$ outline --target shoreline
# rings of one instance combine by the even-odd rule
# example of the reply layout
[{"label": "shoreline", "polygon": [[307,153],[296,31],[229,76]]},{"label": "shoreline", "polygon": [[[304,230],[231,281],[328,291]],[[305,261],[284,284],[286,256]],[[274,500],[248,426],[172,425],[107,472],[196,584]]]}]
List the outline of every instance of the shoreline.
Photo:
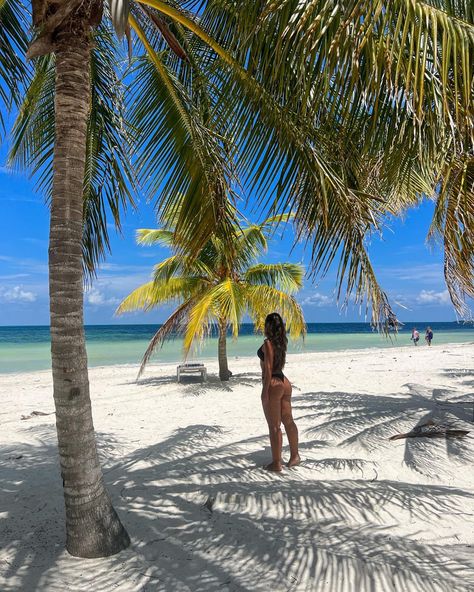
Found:
[{"label": "shoreline", "polygon": [[[405,328],[397,334],[387,336],[370,330],[369,324],[360,323],[328,323],[324,326],[318,323],[308,327],[308,332],[304,340],[289,341],[288,354],[305,354],[315,352],[352,351],[378,349],[394,350],[403,347],[413,347],[410,338],[411,331]],[[133,325],[119,326],[93,326],[86,328],[86,342],[89,367],[103,367],[111,365],[139,364],[154,332],[153,326]],[[37,328],[0,329],[0,375],[49,369],[51,367],[49,329]],[[456,343],[474,343],[474,325],[461,325],[453,323],[438,323],[434,328],[435,334],[433,344],[446,346]],[[227,341],[227,352],[230,359],[246,356],[252,357],[262,342],[262,336],[254,333],[252,325],[243,325],[238,339],[234,341],[230,335]],[[182,340],[176,337],[158,349],[152,357],[152,362],[158,364],[168,363],[178,364],[183,362]],[[212,337],[194,345],[188,357],[188,361],[211,361],[217,354],[217,337]],[[422,337],[419,347],[424,347],[425,343]]]},{"label": "shoreline", "polygon": [[[430,351],[436,351],[440,348],[452,348],[457,349],[474,346],[474,341],[469,340],[465,342],[441,343],[432,344],[429,348],[425,343],[413,347],[413,344],[393,345],[393,347],[366,347],[335,350],[308,351],[294,352],[287,353],[287,363],[295,357],[316,356],[335,356],[352,355],[368,353],[368,354],[404,351],[410,348],[415,351],[427,350]],[[88,369],[95,372],[101,369],[108,369],[112,368],[119,369],[140,369],[140,362],[134,363],[89,364]],[[7,377],[22,376],[26,374],[34,374],[51,373],[51,368],[41,368],[43,369],[5,372],[0,372],[0,378]],[[178,365],[184,362],[164,360],[165,361],[153,361],[149,362],[143,376],[147,373],[149,369],[174,368]],[[255,355],[228,355],[228,361],[230,365],[235,361],[240,362],[247,360],[254,361],[256,357]],[[210,364],[217,363],[217,353],[216,356],[208,356],[204,357],[196,356],[196,361]]]}]

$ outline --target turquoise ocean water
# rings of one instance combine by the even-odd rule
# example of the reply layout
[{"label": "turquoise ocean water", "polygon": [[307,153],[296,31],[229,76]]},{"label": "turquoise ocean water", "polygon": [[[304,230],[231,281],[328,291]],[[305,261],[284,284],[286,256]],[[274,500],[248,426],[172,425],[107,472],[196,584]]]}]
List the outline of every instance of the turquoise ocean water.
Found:
[{"label": "turquoise ocean water", "polygon": [[[372,331],[368,323],[308,323],[308,333],[304,342],[290,343],[289,352],[301,352],[330,351],[384,347],[414,346],[410,342],[411,327],[416,326],[421,333],[420,345],[425,348],[424,331],[429,323],[434,331],[434,344],[474,342],[474,326],[453,323],[443,323],[412,322],[406,324],[392,340],[388,340],[379,334]],[[96,325],[86,327],[88,357],[90,366],[118,364],[139,363],[150,339],[157,329],[157,325]],[[51,368],[50,357],[49,327],[0,327],[0,373],[28,371]],[[254,355],[263,338],[253,333],[252,325],[243,324],[238,341],[228,340],[228,358]],[[159,362],[177,363],[182,360],[182,342],[178,339],[165,343],[162,349],[157,351],[152,361]],[[215,337],[209,339],[190,359],[204,359],[215,358],[217,354],[217,341]]]}]

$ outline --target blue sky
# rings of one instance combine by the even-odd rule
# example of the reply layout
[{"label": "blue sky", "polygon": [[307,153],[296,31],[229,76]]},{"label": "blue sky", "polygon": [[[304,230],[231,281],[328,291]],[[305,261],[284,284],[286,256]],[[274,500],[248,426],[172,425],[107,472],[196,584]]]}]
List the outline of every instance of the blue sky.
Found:
[{"label": "blue sky", "polygon": [[[34,184],[25,173],[13,173],[4,166],[5,151],[0,156],[0,197],[2,216],[0,239],[0,325],[48,324],[48,281],[47,276],[48,210],[41,196],[35,193]],[[400,320],[444,321],[455,320],[455,315],[448,297],[442,271],[442,255],[439,248],[425,244],[433,206],[427,200],[419,207],[408,212],[404,220],[394,221],[383,233],[383,237],[373,237],[369,251],[381,284],[388,293]],[[136,229],[155,226],[151,205],[141,202],[137,212],[129,212],[124,219],[123,236],[118,235],[112,230],[112,252],[100,269],[98,277],[85,296],[85,322],[91,324],[128,323],[154,323],[163,321],[171,311],[171,307],[164,307],[154,312],[130,314],[119,318],[114,317],[114,310],[121,299],[137,286],[148,280],[153,264],[167,255],[164,249],[137,247],[134,238]],[[364,313],[354,308],[341,312],[334,301],[335,274],[332,270],[324,279],[307,280],[298,298],[302,305],[308,322],[364,321]],[[288,231],[283,238],[273,239],[266,261],[291,261],[307,263],[309,258],[300,245],[291,252],[292,236]]]}]

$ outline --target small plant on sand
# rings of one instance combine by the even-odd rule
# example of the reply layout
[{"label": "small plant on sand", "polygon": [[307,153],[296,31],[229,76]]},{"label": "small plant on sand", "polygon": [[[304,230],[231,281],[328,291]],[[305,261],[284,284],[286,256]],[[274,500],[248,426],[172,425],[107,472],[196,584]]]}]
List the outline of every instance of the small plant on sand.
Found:
[{"label": "small plant on sand", "polygon": [[250,224],[242,228],[235,223],[235,239],[231,241],[213,235],[197,256],[191,260],[175,236],[172,223],[159,230],[141,229],[137,231],[137,242],[141,245],[166,245],[171,249],[172,255],[155,266],[152,280],[134,290],[118,307],[117,314],[138,310],[150,310],[169,301],[176,301],[179,305],[153,337],[144,355],[140,370],[141,374],[154,351],[170,336],[180,334],[184,336],[184,355],[187,356],[193,344],[209,335],[213,326],[218,328],[218,343],[219,376],[221,380],[228,380],[231,374],[228,368],[226,345],[227,331],[230,326],[234,339],[238,336],[239,327],[245,314],[249,315],[257,330],[262,331],[266,314],[274,310],[280,311],[286,321],[289,334],[295,338],[305,334],[305,324],[302,310],[293,295],[301,288],[304,271],[302,265],[291,263],[258,263],[259,257],[266,252],[269,234],[282,217],[266,219],[261,225]]}]

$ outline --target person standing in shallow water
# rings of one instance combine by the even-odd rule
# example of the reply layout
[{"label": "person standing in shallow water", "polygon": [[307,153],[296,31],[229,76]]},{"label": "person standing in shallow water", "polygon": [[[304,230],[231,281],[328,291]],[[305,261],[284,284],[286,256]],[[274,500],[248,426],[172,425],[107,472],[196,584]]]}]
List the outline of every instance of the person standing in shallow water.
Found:
[{"label": "person standing in shallow water", "polygon": [[290,448],[290,457],[287,467],[297,466],[300,462],[300,458],[298,450],[298,431],[292,416],[291,400],[292,388],[290,383],[283,373],[286,357],[287,345],[288,341],[283,321],[279,313],[271,313],[266,317],[264,333],[265,341],[257,352],[261,364],[263,385],[261,398],[264,413],[269,429],[270,442],[272,455],[272,462],[264,467],[268,470],[278,472],[282,470],[282,441],[281,422],[284,425]]},{"label": "person standing in shallow water", "polygon": [[425,339],[429,347],[430,345],[431,347],[431,342],[433,338],[433,332],[431,328],[431,327],[428,326],[425,333]]}]

